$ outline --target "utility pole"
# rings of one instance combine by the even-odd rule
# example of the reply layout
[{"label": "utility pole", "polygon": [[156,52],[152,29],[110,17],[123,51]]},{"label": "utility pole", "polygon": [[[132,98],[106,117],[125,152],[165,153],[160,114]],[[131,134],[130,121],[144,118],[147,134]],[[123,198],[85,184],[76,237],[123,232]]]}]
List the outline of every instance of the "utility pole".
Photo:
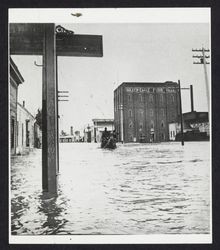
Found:
[{"label": "utility pole", "polygon": [[200,52],[203,54],[197,55],[193,55],[193,58],[197,58],[201,60],[199,61],[193,62],[193,64],[203,64],[204,68],[205,79],[206,87],[206,91],[208,107],[208,112],[210,115],[210,101],[209,88],[209,84],[207,72],[207,66],[205,65],[210,64],[208,61],[205,60],[208,58],[210,58],[210,56],[205,54],[205,53],[211,51],[208,49],[203,48],[201,49],[192,49],[193,52]]},{"label": "utility pole", "polygon": [[[65,98],[68,98],[69,97],[68,93],[69,95],[69,91],[58,91],[58,102],[63,101],[70,101],[67,99],[59,99],[63,97]],[[65,95],[66,92],[67,95]]]},{"label": "utility pole", "polygon": [[184,145],[184,141],[183,124],[183,120],[182,107],[181,90],[190,90],[191,106],[191,112],[195,111],[194,110],[193,97],[193,85],[190,85],[190,88],[185,87],[181,88],[180,84],[180,80],[178,80],[178,82],[177,87],[173,88],[179,91],[177,91],[179,98],[179,105],[180,119],[181,135],[181,143],[183,147]]},{"label": "utility pole", "polygon": [[123,118],[123,106],[121,103],[120,108],[120,112],[121,116],[120,114],[121,118],[120,120],[122,121],[120,121],[121,129],[121,140],[122,144],[124,141],[124,137],[123,124],[124,123]]},{"label": "utility pole", "polygon": [[190,85],[190,92],[191,106],[191,112],[195,111],[194,110],[194,106],[193,95],[193,85]]},{"label": "utility pole", "polygon": [[56,54],[56,89],[57,89],[56,93],[56,97],[57,103],[56,101],[57,111],[57,116],[56,120],[57,124],[57,171],[59,174],[59,112],[58,97],[59,99],[58,90],[58,57]]},{"label": "utility pole", "polygon": [[[58,103],[61,101],[70,101],[67,99],[62,99],[63,97],[66,98],[70,96],[68,95],[64,95],[65,93],[69,94],[69,91],[58,91],[58,72],[56,69],[56,76],[57,82],[56,80],[57,86],[57,152],[58,150],[57,155],[58,160],[57,165],[58,174],[60,169],[59,167],[59,135],[60,137],[59,132],[59,117],[60,119],[59,112],[59,107]],[[56,65],[58,65],[57,55],[56,58]]]},{"label": "utility pole", "polygon": [[180,80],[178,80],[179,94],[180,109],[180,117],[181,131],[181,143],[183,147],[184,145],[184,141],[183,126],[183,122],[182,107],[181,92]]}]

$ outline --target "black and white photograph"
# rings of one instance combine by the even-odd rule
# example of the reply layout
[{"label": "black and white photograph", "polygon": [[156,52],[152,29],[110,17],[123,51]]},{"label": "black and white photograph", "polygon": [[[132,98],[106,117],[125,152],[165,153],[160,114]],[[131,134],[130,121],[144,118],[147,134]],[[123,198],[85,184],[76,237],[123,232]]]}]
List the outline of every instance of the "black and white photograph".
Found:
[{"label": "black and white photograph", "polygon": [[9,17],[8,23],[9,113],[9,242],[13,244],[30,243],[34,244],[51,243],[73,244],[86,243],[90,244],[105,243],[140,243],[144,244],[161,243],[212,243],[212,158],[211,137],[212,133],[211,82],[211,8],[129,8],[35,9],[11,8],[8,13]]}]

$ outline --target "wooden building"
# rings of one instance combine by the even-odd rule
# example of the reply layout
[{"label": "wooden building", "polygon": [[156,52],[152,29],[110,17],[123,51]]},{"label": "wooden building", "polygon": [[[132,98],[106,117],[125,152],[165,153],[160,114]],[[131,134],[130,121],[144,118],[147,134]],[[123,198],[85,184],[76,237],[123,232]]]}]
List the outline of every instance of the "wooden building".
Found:
[{"label": "wooden building", "polygon": [[39,148],[42,143],[42,134],[41,130],[36,122],[36,121],[35,117],[31,114],[25,106],[25,102],[23,100],[23,104],[17,103],[17,129],[16,127],[17,132],[17,136],[16,153],[19,154],[25,154],[35,147]]},{"label": "wooden building", "polygon": [[12,59],[11,57],[10,59],[10,151],[12,155],[16,154],[17,138],[17,102],[18,88],[19,84],[23,83],[25,81],[24,80],[16,65]]}]

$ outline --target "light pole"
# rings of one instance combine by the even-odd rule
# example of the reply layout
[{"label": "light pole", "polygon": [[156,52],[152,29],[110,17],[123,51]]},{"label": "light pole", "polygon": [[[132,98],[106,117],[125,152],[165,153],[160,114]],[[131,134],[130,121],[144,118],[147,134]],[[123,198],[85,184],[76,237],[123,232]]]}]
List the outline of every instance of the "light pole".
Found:
[{"label": "light pole", "polygon": [[124,142],[124,138],[123,123],[124,123],[123,118],[123,106],[121,103],[120,108],[120,119],[121,117],[120,122],[121,136],[121,142],[123,143]]}]

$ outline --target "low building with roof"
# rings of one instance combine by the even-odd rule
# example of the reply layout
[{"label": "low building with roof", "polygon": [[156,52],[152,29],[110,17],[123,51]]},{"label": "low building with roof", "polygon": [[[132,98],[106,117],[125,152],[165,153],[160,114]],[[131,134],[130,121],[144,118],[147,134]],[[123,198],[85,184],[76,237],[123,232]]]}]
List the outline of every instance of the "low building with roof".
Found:
[{"label": "low building with roof", "polygon": [[32,149],[35,147],[39,148],[42,143],[42,132],[37,123],[35,118],[28,110],[25,106],[25,102],[23,100],[23,104],[17,103],[17,138],[16,153],[19,154],[23,154],[27,153]]},{"label": "low building with roof", "polygon": [[[189,112],[183,113],[183,124],[184,140],[190,141],[199,140],[209,140],[210,134],[210,128],[209,123],[208,112],[202,112],[193,111]],[[169,124],[169,138],[171,141],[180,140],[181,134],[181,129],[180,118],[178,118],[178,122]]]},{"label": "low building with roof", "polygon": [[95,142],[101,142],[101,140],[102,134],[106,127],[107,129],[107,130],[112,132],[114,129],[114,119],[93,119],[92,122],[93,120],[92,133],[92,141]]},{"label": "low building with roof", "polygon": [[16,147],[18,142],[17,139],[17,102],[18,90],[18,86],[24,82],[24,80],[16,65],[10,56],[10,151],[12,155],[16,154]]}]

